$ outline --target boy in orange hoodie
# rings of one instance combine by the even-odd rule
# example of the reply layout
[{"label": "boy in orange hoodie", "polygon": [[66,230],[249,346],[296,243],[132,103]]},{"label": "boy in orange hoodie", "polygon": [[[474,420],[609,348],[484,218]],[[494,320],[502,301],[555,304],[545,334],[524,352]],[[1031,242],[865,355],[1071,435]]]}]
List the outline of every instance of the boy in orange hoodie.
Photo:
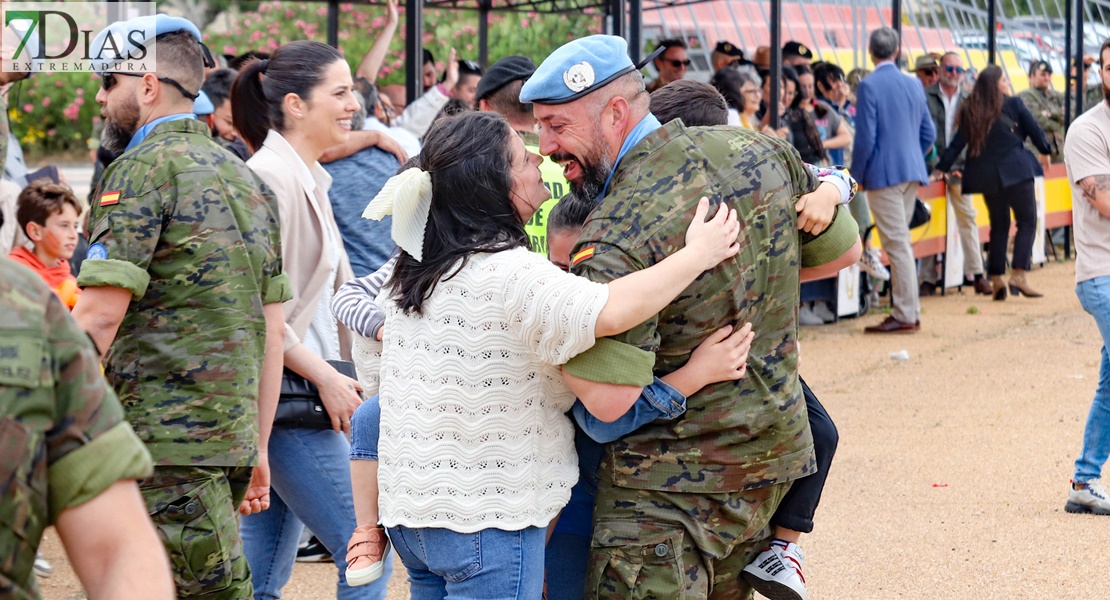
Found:
[{"label": "boy in orange hoodie", "polygon": [[33,244],[33,248],[17,247],[7,257],[30,268],[39,274],[68,308],[72,309],[81,293],[71,272],[68,261],[76,248],[81,207],[71,189],[65,184],[55,183],[49,179],[37,179],[28,184],[22,191],[18,199],[16,216],[20,227]]}]

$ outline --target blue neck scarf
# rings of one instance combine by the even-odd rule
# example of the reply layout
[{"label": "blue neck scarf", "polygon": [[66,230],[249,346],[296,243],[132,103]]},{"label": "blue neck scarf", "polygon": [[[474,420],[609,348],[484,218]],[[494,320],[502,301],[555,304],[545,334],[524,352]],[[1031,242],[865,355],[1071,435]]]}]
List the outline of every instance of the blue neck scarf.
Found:
[{"label": "blue neck scarf", "polygon": [[195,119],[195,115],[188,113],[183,113],[158,118],[140,127],[135,133],[124,151],[128,151],[143,141],[149,134],[152,129],[159,124],[166,122],[185,119]]},{"label": "blue neck scarf", "polygon": [[599,203],[604,199],[607,194],[608,189],[620,163],[625,154],[650,134],[663,127],[660,121],[653,115],[649,113],[637,125],[629,134],[624,141],[602,190],[594,202]]}]

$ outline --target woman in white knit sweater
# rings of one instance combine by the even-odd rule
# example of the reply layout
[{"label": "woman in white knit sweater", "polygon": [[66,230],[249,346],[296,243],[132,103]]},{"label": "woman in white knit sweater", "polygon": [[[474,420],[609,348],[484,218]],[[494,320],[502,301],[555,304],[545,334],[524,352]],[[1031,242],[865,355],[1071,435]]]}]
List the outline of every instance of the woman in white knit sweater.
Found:
[{"label": "woman in white knit sweater", "polygon": [[[549,195],[539,173],[540,156],[529,153],[505,121],[492,113],[469,113],[434,126],[413,166],[392,179],[366,211],[372,219],[393,213],[393,236],[402,250],[393,276],[377,300],[388,315],[380,354],[363,355],[363,372],[378,373],[381,382],[363,381],[368,393],[381,393],[380,518],[410,574],[412,598],[539,598],[542,590],[545,527],[566,503],[577,476],[572,424],[565,414],[575,399],[563,381],[559,366],[601,338],[623,332],[658,312],[701,273],[736,253],[739,227],[735,212],[723,208],[707,223],[708,201],[703,200],[687,235],[687,246],[653,267],[603,285],[569,275],[528,249],[523,224]],[[610,403],[586,407],[602,420],[614,420],[629,406]]]}]

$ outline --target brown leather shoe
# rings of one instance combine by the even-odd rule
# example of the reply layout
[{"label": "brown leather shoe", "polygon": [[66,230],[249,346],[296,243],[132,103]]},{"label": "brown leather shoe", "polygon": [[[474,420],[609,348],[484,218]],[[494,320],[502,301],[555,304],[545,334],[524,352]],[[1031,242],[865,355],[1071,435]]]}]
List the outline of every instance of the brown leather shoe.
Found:
[{"label": "brown leather shoe", "polygon": [[972,286],[976,294],[989,296],[994,294],[993,286],[987,278],[980,277],[974,280]]},{"label": "brown leather shoe", "polygon": [[866,327],[864,333],[914,333],[919,327],[919,321],[916,323],[905,323],[898,320],[891,316],[889,316],[877,325]]}]

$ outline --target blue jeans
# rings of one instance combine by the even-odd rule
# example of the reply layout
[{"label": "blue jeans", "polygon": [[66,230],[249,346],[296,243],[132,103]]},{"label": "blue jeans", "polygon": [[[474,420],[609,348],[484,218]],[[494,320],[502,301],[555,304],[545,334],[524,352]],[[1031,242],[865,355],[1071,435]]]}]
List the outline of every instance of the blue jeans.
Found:
[{"label": "blue jeans", "polygon": [[375,395],[362,403],[353,414],[351,420],[351,429],[350,460],[378,460],[378,444],[380,429],[380,422],[381,412],[379,395]]},{"label": "blue jeans", "polygon": [[544,528],[532,527],[517,531],[485,529],[476,533],[464,534],[440,528],[411,528],[400,526],[388,528],[388,533],[396,551],[409,573],[411,600],[438,600],[503,599],[536,600],[541,597],[544,580],[544,547],[546,532]]},{"label": "blue jeans", "polygon": [[1082,451],[1075,464],[1074,482],[1079,483],[1086,482],[1100,477],[1102,467],[1110,456],[1110,357],[1106,346],[1110,343],[1110,276],[1104,276],[1080,282],[1077,286],[1076,293],[1084,310],[1093,316],[1103,340],[1099,378],[1094,397],[1084,432]]},{"label": "blue jeans", "polygon": [[337,598],[341,600],[368,599],[384,599],[392,564],[387,558],[384,576],[370,585],[352,588],[345,583],[346,547],[355,525],[348,458],[349,445],[345,436],[332,430],[282,427],[273,428],[269,444],[269,457],[271,473],[271,506],[268,510],[243,518],[241,523],[244,551],[250,565],[256,600],[280,598],[282,589],[291,575],[302,530],[305,523],[332,554],[338,570]]}]

